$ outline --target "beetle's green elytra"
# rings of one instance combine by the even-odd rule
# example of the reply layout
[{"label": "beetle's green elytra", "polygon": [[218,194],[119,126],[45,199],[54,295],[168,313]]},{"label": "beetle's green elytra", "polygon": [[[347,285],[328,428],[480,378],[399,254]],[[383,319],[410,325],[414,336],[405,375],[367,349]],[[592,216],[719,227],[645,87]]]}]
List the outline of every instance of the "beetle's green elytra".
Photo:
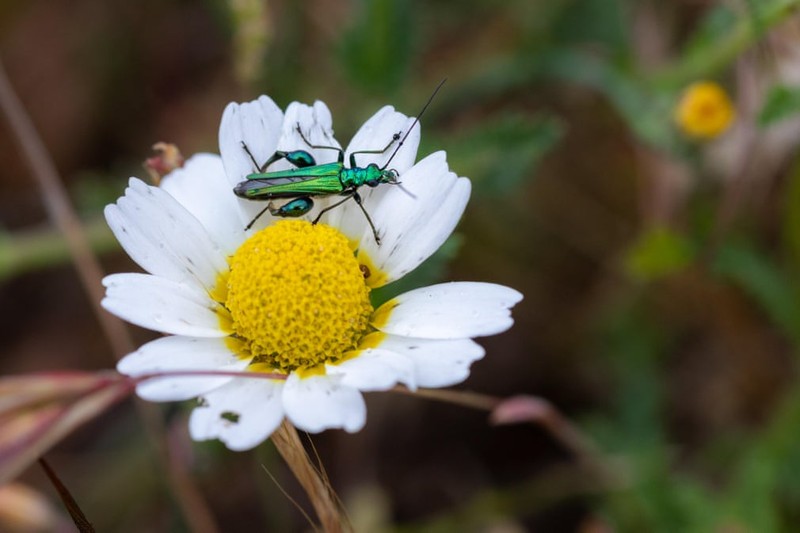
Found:
[{"label": "beetle's green elytra", "polygon": [[[352,152],[349,157],[349,168],[344,165],[345,153],[340,147],[312,145],[305,136],[298,122],[296,129],[303,140],[309,148],[334,150],[338,152],[338,160],[332,163],[319,164],[307,150],[277,151],[262,165],[257,162],[246,144],[242,141],[242,147],[253,162],[255,171],[234,187],[233,191],[238,197],[251,200],[268,202],[265,208],[261,210],[245,229],[249,230],[258,219],[266,212],[278,217],[299,217],[309,212],[314,206],[313,197],[341,196],[342,200],[327,206],[319,212],[312,223],[316,224],[323,214],[352,198],[364,214],[373,233],[376,243],[380,246],[380,237],[364,205],[358,191],[361,186],[377,187],[382,184],[400,185],[398,172],[389,165],[443,84],[445,79],[437,87],[407,131],[395,133],[384,148],[377,150],[364,150]],[[394,151],[382,167],[372,162],[364,167],[357,165],[356,154],[383,154],[396,144]],[[286,170],[267,172],[269,165],[280,160],[285,160],[295,167]],[[271,200],[290,199],[288,203],[276,207]]]}]

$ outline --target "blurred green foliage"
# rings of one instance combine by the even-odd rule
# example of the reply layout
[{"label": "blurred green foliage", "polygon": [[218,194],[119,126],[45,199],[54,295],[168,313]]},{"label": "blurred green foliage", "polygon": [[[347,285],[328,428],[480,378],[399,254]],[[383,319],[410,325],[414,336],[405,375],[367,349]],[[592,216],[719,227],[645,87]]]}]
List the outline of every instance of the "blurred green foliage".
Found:
[{"label": "blurred green foliage", "polygon": [[[448,153],[448,161],[453,168],[469,168],[476,194],[494,197],[503,196],[523,185],[524,181],[534,174],[537,164],[558,143],[564,132],[564,126],[556,117],[549,115],[522,117],[516,114],[506,113],[491,118],[479,129],[474,129],[445,142]],[[424,143],[423,149],[432,144]]]},{"label": "blurred green foliage", "polygon": [[413,6],[411,2],[400,0],[358,0],[355,11],[356,15],[342,34],[340,59],[344,71],[350,79],[368,90],[385,94],[393,94],[407,76],[412,54],[413,31],[412,18]]},{"label": "blurred green foliage", "polygon": [[693,245],[685,240],[683,236],[673,232],[667,228],[654,228],[640,237],[640,241],[632,246],[626,259],[627,269],[632,277],[645,281],[651,281],[674,274],[689,265],[694,260],[696,253]]},{"label": "blurred green foliage", "polygon": [[763,127],[771,125],[784,119],[790,118],[800,110],[800,89],[781,85],[773,86],[767,96],[758,119],[759,125]]},{"label": "blurred green foliage", "polygon": [[[171,41],[161,48],[149,42],[152,32],[110,34],[123,59],[99,49],[92,60],[105,60],[102,80],[115,88],[100,99],[106,112],[147,108],[156,116],[123,146],[148,146],[166,131],[203,150],[215,143],[213,127],[198,141],[194,119],[214,124],[225,102],[269,94],[281,105],[320,98],[331,106],[338,138],[343,145],[366,117],[388,102],[406,114],[415,114],[441,78],[449,79],[424,118],[420,156],[445,148],[452,171],[472,179],[473,196],[461,229],[428,262],[404,279],[372,294],[376,304],[413,287],[453,278],[494,280],[521,289],[527,299],[514,313],[519,325],[501,340],[487,340],[488,357],[478,365],[476,385],[498,394],[541,393],[573,414],[623,481],[611,487],[581,469],[574,457],[547,449],[548,435],[513,435],[496,446],[480,439],[494,432],[480,422],[481,436],[460,416],[442,424],[454,434],[436,433],[417,418],[378,426],[355,453],[394,501],[387,531],[399,523],[404,531],[477,531],[505,521],[543,531],[591,531],[587,523],[622,532],[795,531],[800,523],[800,392],[796,375],[800,336],[800,136],[796,130],[776,141],[776,126],[791,127],[800,112],[800,87],[777,68],[798,69],[800,61],[789,52],[797,39],[790,26],[800,1],[670,2],[627,0],[577,0],[486,2],[360,0],[352,2],[269,2],[260,37],[227,2],[168,2],[188,28],[195,23],[230,49],[202,80],[225,80],[184,100],[151,84],[124,91],[125,71],[155,64],[170,74],[185,64],[202,64],[205,39],[189,40],[173,25],[187,50]],[[734,130],[704,144],[684,137],[673,122],[673,109],[685,86],[699,80],[717,80],[742,106]],[[105,171],[79,169],[72,181],[77,202],[89,217],[125,185],[120,177],[104,180]],[[141,175],[130,156],[101,133],[124,129],[111,119],[96,135],[112,158],[89,160],[83,165]],[[3,233],[0,260],[9,277],[65,258],[62,250],[50,255],[36,251],[22,267],[5,267],[26,245]],[[213,488],[230,481],[215,448],[199,446],[201,478]],[[264,502],[281,498],[277,490],[260,488],[256,515],[281,530],[292,519],[284,508],[271,523]],[[398,471],[387,465],[415,445],[415,456]],[[358,483],[359,468],[351,462],[337,466]],[[111,509],[101,524],[113,529],[122,511]],[[245,73],[236,68],[234,53],[247,56]],[[235,503],[227,502],[226,518],[237,519]],[[142,92],[164,105],[134,99]],[[50,242],[37,233],[31,243]],[[271,455],[262,462],[277,469]]]}]

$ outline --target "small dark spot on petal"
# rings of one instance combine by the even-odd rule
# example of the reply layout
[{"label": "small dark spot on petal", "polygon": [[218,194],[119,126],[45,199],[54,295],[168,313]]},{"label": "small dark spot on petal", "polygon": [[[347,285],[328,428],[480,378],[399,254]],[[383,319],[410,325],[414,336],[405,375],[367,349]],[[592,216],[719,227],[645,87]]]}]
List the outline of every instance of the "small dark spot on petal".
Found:
[{"label": "small dark spot on petal", "polygon": [[240,414],[230,411],[226,411],[220,414],[220,418],[232,423],[238,423],[240,418]]}]

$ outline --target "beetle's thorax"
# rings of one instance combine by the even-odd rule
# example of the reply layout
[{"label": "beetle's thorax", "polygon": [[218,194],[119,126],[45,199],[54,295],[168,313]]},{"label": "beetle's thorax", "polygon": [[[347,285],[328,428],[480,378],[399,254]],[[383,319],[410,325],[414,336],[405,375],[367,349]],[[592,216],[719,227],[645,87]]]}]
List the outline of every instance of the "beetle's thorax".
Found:
[{"label": "beetle's thorax", "polygon": [[343,168],[339,178],[344,188],[345,187],[359,187],[370,182],[380,181],[383,173],[379,167],[373,163],[365,167]]}]

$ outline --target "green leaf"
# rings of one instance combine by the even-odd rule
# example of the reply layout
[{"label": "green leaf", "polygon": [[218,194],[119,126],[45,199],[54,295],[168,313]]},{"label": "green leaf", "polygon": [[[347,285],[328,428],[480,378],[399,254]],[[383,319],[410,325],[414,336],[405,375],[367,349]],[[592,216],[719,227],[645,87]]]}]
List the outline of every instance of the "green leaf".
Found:
[{"label": "green leaf", "polygon": [[704,54],[710,49],[717,45],[720,40],[725,38],[737,24],[737,16],[728,6],[722,5],[718,5],[710,8],[687,40],[683,48],[682,55],[689,56],[697,54]]},{"label": "green leaf", "polygon": [[[663,89],[679,89],[698,79],[706,79],[719,75],[735,61],[743,51],[755,44],[767,30],[789,18],[800,5],[800,0],[748,0],[746,16],[737,17],[735,23],[726,30],[716,28],[717,22],[701,25],[701,35],[689,40],[695,44],[685,52],[677,56],[677,61],[653,74],[651,80]],[[727,26],[727,20],[723,20],[722,26]]]},{"label": "green leaf", "polygon": [[630,275],[642,281],[649,281],[665,277],[684,269],[694,258],[696,253],[694,246],[684,237],[666,228],[655,228],[643,234],[629,251],[625,259],[626,268]]},{"label": "green leaf", "polygon": [[588,43],[594,45],[603,44],[616,53],[630,55],[628,30],[630,26],[629,22],[625,20],[623,3],[619,0],[577,0],[572,2],[563,11],[553,26],[552,34],[556,43],[570,46],[575,44]]},{"label": "green leaf", "polygon": [[787,183],[781,195],[782,203],[782,240],[784,247],[789,251],[787,255],[792,264],[792,269],[796,271],[800,271],[800,159],[796,159],[793,163],[788,175]]},{"label": "green leaf", "polygon": [[797,435],[800,430],[800,389],[796,386],[786,392],[779,404],[774,407],[768,424],[752,441],[743,443],[744,456],[736,460],[730,489],[725,500],[727,515],[748,527],[742,529],[748,531],[794,531],[800,517],[800,478],[797,474],[800,468],[800,449],[797,445]]},{"label": "green leaf", "polygon": [[617,110],[636,134],[645,141],[660,147],[669,147],[672,143],[672,125],[671,114],[675,96],[670,91],[660,91],[650,87],[618,65],[600,59],[588,53],[576,52],[566,49],[553,49],[542,53],[536,66],[536,75],[545,78],[550,77],[593,88],[602,93]]},{"label": "green leaf", "polygon": [[787,336],[800,344],[800,302],[797,297],[796,287],[792,283],[790,278],[775,265],[767,255],[746,244],[729,244],[720,249],[713,264],[716,273],[741,287],[755,302],[759,304],[776,325],[780,327]]},{"label": "green leaf", "polygon": [[530,117],[515,113],[500,115],[479,129],[473,130],[448,145],[448,157],[451,167],[466,171],[472,180],[477,193],[497,196],[505,194],[518,188],[527,178],[535,173],[536,167],[544,156],[552,149],[563,136],[564,126],[560,119],[552,115],[542,114]]},{"label": "green leaf", "polygon": [[390,91],[402,82],[408,69],[411,56],[411,39],[413,32],[411,3],[401,0],[362,0],[355,11],[355,24],[344,33],[341,45],[341,59],[348,76],[370,91]]},{"label": "green leaf", "polygon": [[781,85],[776,85],[770,89],[765,102],[758,117],[758,126],[765,127],[785,119],[789,118],[800,111],[800,88]]}]

